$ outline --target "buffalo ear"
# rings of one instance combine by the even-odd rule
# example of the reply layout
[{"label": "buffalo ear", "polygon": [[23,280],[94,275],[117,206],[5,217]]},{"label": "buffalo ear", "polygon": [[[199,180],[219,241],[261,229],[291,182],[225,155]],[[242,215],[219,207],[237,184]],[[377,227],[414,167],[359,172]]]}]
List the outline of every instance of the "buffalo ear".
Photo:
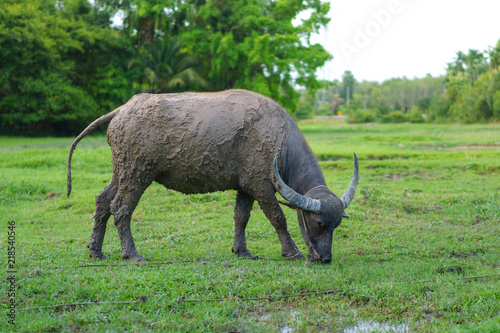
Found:
[{"label": "buffalo ear", "polygon": [[344,211],[343,214],[343,218],[349,218],[349,217]]},{"label": "buffalo ear", "polygon": [[296,209],[298,208],[292,204],[288,202],[280,201],[278,200],[279,203],[295,210]]}]

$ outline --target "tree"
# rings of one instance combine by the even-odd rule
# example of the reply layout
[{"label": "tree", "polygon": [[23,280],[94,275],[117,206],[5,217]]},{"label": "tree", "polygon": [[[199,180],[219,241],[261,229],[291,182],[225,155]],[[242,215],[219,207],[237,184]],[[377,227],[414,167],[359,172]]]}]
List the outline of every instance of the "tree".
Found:
[{"label": "tree", "polygon": [[456,57],[452,63],[448,63],[447,74],[447,78],[459,75],[465,73],[469,78],[471,84],[476,80],[477,80],[480,74],[486,71],[488,66],[486,62],[486,58],[483,52],[474,49],[470,49],[466,55],[463,51],[458,51]]},{"label": "tree", "polygon": [[438,91],[436,91],[435,95],[431,101],[429,107],[429,117],[431,121],[438,122],[442,122],[449,121],[450,117],[449,113],[450,113],[449,107],[450,103],[448,101],[446,94]]},{"label": "tree", "polygon": [[6,0],[0,9],[0,20],[2,27],[0,38],[0,56],[2,67],[0,73],[0,98],[1,132],[7,134],[69,134],[81,128],[83,124],[119,105],[129,98],[133,80],[129,80],[123,60],[130,54],[127,42],[116,31],[102,27],[107,16],[95,13],[86,0],[68,0],[59,3],[54,0]]},{"label": "tree", "polygon": [[487,52],[490,59],[490,64],[489,62],[490,67],[496,71],[497,70],[500,63],[500,39],[495,47],[491,47],[491,45],[488,49]]},{"label": "tree", "polygon": [[146,91],[154,93],[162,93],[178,91],[179,89],[183,89],[189,86],[206,86],[206,82],[197,72],[194,67],[196,66],[197,60],[193,55],[184,54],[181,50],[181,45],[176,39],[165,39],[154,42],[148,51],[143,52],[129,62],[129,68],[140,70],[139,81],[141,84],[145,82],[149,87]]},{"label": "tree", "polygon": [[465,55],[462,51],[458,51],[454,60],[450,63],[448,63],[447,74],[448,76],[452,75],[456,75],[464,71],[464,65],[466,56]]},{"label": "tree", "polygon": [[298,119],[306,119],[312,116],[314,111],[313,107],[314,105],[314,101],[313,96],[306,91],[302,90],[298,93],[300,93],[301,97],[298,102],[296,111],[295,116]]},{"label": "tree", "polygon": [[467,68],[466,71],[470,78],[471,82],[477,80],[480,74],[486,70],[487,66],[485,63],[486,58],[483,53],[479,51],[474,49],[470,49],[468,54],[464,57],[467,64]]},{"label": "tree", "polygon": [[[495,95],[500,88],[500,76],[497,69],[496,62],[498,61],[497,48],[490,48],[488,52],[490,63],[488,64],[487,59],[484,53],[478,50],[470,49],[467,54],[458,51],[463,62],[463,72],[449,70],[445,79],[446,87],[445,93],[446,103],[446,107],[443,107],[443,97],[436,98],[436,103],[431,102],[430,108],[433,114],[444,113],[438,110],[447,110],[445,116],[438,116],[438,118],[469,123],[483,121],[488,121],[496,117]],[[432,107],[440,104],[439,108]],[[500,40],[496,46],[500,45]]]},{"label": "tree", "polygon": [[[188,25],[180,29],[179,38],[190,52],[202,60],[210,91],[232,88],[242,88],[256,91],[271,97],[290,109],[294,111],[298,95],[295,91],[295,85],[300,85],[308,89],[315,89],[319,87],[315,74],[316,70],[332,57],[319,44],[311,44],[310,35],[329,22],[327,15],[330,3],[317,0],[306,1],[290,0],[265,1],[261,0],[214,0],[201,3],[193,0],[187,2],[197,9],[190,15],[185,15],[187,22],[189,17],[193,18]],[[300,21],[296,20],[298,13],[309,12],[309,17]]]},{"label": "tree", "polygon": [[342,81],[340,91],[340,98],[344,98],[347,109],[349,109],[349,104],[353,97],[355,85],[356,81],[351,71],[345,71],[343,75],[342,76]]},{"label": "tree", "polygon": [[[320,45],[311,43],[310,36],[328,23],[329,3],[318,0],[303,1],[299,0],[156,0],[98,0],[108,7],[118,4],[125,12],[124,29],[143,54],[145,45],[153,45],[155,41],[166,37],[177,36],[186,54],[192,55],[199,59],[202,71],[198,72],[207,82],[209,92],[233,88],[242,88],[257,91],[273,98],[293,112],[298,96],[294,88],[299,85],[311,91],[319,87],[315,75],[316,70],[332,57]],[[308,18],[296,19],[300,13],[308,13]]]}]

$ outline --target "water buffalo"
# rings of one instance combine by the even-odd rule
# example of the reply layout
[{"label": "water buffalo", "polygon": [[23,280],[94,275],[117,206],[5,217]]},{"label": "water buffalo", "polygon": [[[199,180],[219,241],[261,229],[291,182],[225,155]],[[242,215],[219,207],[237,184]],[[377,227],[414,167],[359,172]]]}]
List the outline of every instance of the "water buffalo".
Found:
[{"label": "water buffalo", "polygon": [[344,212],[354,196],[358,180],[358,162],[355,154],[353,176],[345,194],[340,198],[328,189],[318,163],[300,131],[290,116],[280,105],[269,98],[253,92],[241,90],[229,90],[224,92],[210,93],[143,94],[135,95],[124,105],[92,122],[74,141],[69,152],[67,194],[68,198],[71,191],[71,157],[79,141],[97,127],[108,122],[107,140],[112,150],[113,175],[111,181],[97,196],[93,231],[88,247],[92,258],[105,259],[102,248],[107,221],[112,213],[117,227],[123,252],[121,258],[136,261],[148,260],[136,250],[130,227],[131,216],[145,190],[154,180],[168,188],[188,194],[228,190],[237,190],[234,214],[235,230],[232,251],[240,257],[254,257],[246,247],[245,231],[255,199],[278,234],[282,247],[282,255],[286,257],[301,256],[287,229],[286,218],[275,195],[277,191],[287,200],[286,204],[296,208],[303,238],[309,250],[308,262],[331,262],[332,233],[346,216]]}]

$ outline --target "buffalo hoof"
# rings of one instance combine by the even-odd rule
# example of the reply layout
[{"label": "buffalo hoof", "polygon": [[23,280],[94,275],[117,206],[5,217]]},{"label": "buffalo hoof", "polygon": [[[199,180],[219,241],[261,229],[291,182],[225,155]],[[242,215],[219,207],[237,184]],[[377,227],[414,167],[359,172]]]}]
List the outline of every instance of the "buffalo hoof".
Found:
[{"label": "buffalo hoof", "polygon": [[258,256],[253,255],[251,252],[247,251],[246,253],[240,253],[236,255],[239,255],[237,256],[241,258],[252,259],[258,259]]},{"label": "buffalo hoof", "polygon": [[236,251],[233,247],[232,252],[235,253],[238,257],[242,258],[253,259],[258,259],[258,257],[254,255],[247,249]]},{"label": "buffalo hoof", "polygon": [[303,259],[304,257],[304,255],[300,252],[296,252],[295,254],[287,255],[282,255],[286,258],[284,259],[294,260]]},{"label": "buffalo hoof", "polygon": [[141,255],[137,252],[131,255],[127,254],[122,254],[121,258],[125,260],[127,260],[127,259],[134,262],[149,261],[148,259]]},{"label": "buffalo hoof", "polygon": [[239,257],[245,259],[258,260],[259,258],[259,257],[252,254],[252,253],[249,252],[245,255],[239,255]]},{"label": "buffalo hoof", "polygon": [[89,257],[95,260],[105,260],[106,258],[102,251],[91,251],[91,254],[90,252]]},{"label": "buffalo hoof", "polygon": [[303,259],[304,257],[302,254],[295,245],[293,246],[291,246],[282,248],[282,252],[281,255],[287,259]]}]

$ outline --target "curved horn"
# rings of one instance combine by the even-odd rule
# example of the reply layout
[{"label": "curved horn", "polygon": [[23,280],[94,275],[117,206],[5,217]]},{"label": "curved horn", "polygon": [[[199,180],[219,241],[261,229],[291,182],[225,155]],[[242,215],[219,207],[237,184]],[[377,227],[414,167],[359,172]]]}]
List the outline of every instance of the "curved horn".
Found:
[{"label": "curved horn", "polygon": [[284,198],[291,204],[296,207],[304,210],[319,213],[321,205],[319,200],[304,196],[298,193],[285,184],[281,177],[279,173],[278,166],[278,155],[276,155],[273,162],[273,171],[275,178],[275,182],[273,182],[276,189],[280,194]]},{"label": "curved horn", "polygon": [[349,186],[344,195],[340,198],[342,201],[345,209],[348,207],[355,195],[356,188],[358,184],[359,174],[359,170],[357,157],[355,153],[354,154],[354,165],[352,178]]}]

